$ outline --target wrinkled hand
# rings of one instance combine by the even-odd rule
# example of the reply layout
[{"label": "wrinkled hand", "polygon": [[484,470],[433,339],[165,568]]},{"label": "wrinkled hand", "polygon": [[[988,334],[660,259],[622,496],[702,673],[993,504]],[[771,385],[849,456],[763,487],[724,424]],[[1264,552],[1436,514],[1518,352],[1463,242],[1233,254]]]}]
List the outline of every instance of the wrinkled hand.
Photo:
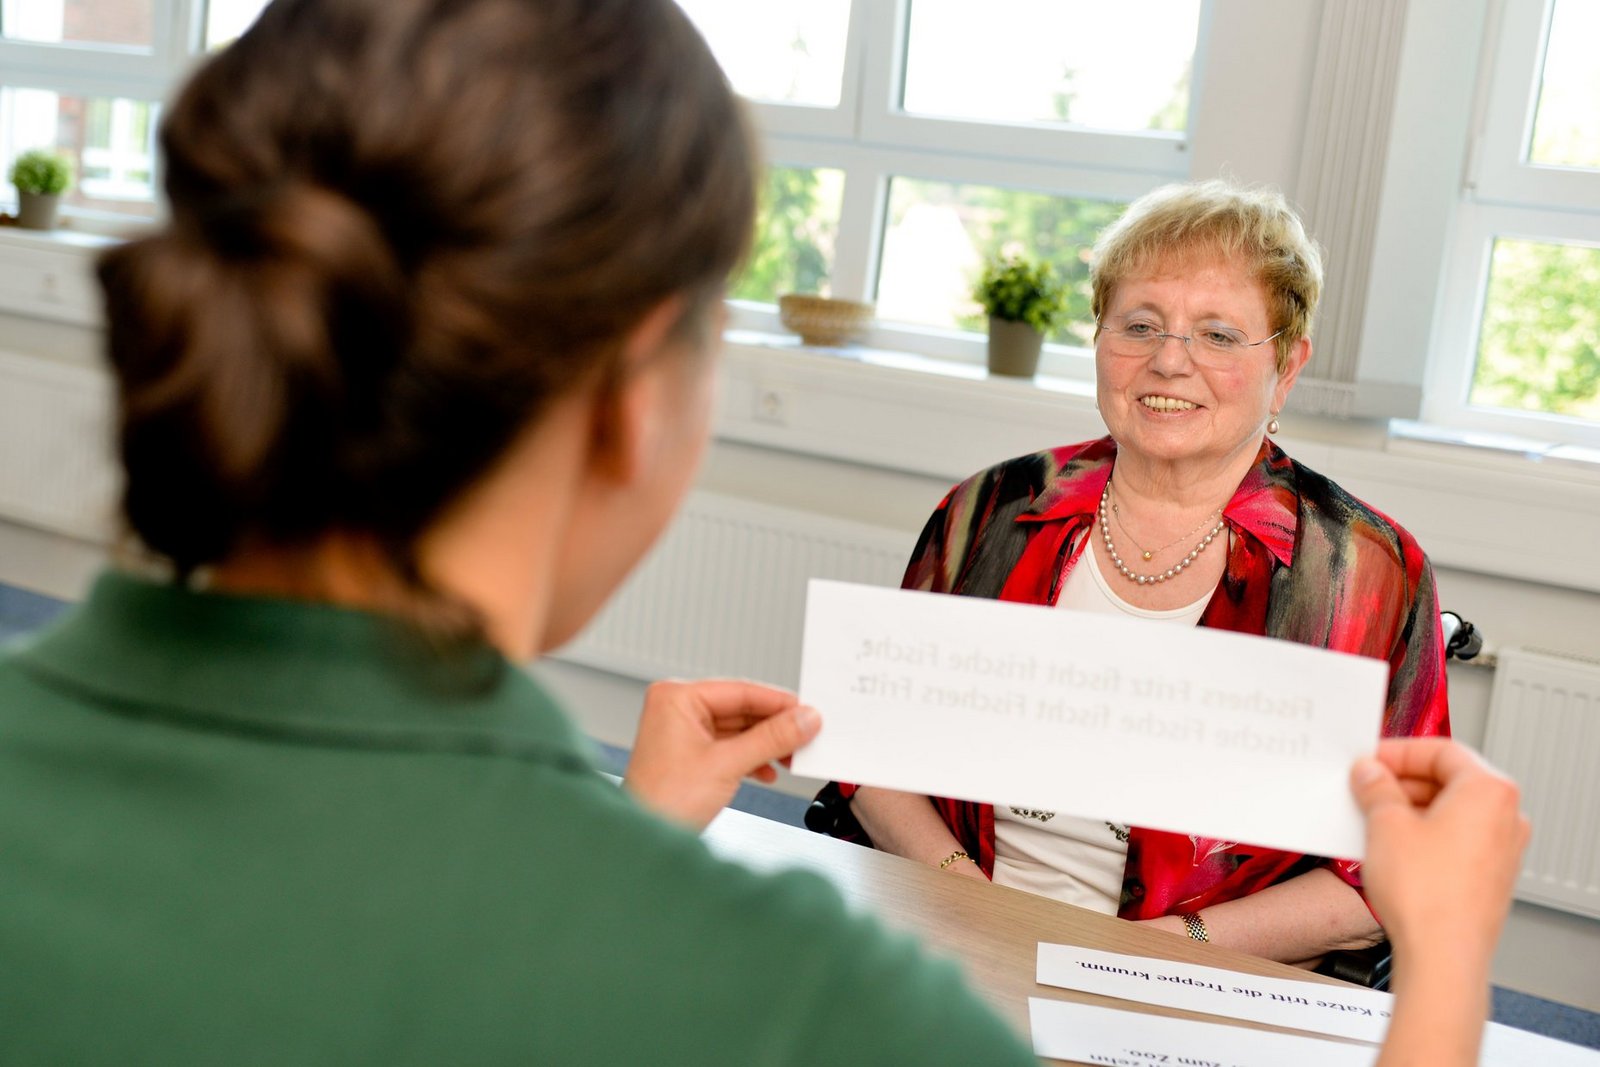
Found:
[{"label": "wrinkled hand", "polygon": [[1350,780],[1357,803],[1366,814],[1368,847],[1363,878],[1368,897],[1396,948],[1397,967],[1408,959],[1487,970],[1504,921],[1531,826],[1520,811],[1518,788],[1463,745],[1441,738],[1384,740],[1374,757],[1357,761]]},{"label": "wrinkled hand", "polygon": [[776,779],[775,761],[786,765],[791,754],[817,736],[822,724],[817,710],[800,705],[792,692],[737,679],[691,682],[667,681],[653,684],[647,692],[635,744],[622,785],[657,813],[700,831],[728,804],[745,776],[768,784]]}]

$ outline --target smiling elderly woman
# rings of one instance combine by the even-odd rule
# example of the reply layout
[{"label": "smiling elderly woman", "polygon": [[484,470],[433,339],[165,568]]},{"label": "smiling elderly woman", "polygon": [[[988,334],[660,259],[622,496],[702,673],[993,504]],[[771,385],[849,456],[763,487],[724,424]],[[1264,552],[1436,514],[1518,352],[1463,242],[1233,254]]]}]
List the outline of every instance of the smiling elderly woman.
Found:
[{"label": "smiling elderly woman", "polygon": [[[1390,664],[1386,735],[1448,734],[1442,652],[1431,568],[1414,540],[1393,522],[1287,456],[1267,437],[1311,351],[1310,331],[1323,280],[1318,251],[1281,195],[1208,182],[1162,188],[1136,202],[1097,242],[1092,269],[1098,403],[1110,436],[1004,462],[957,485],[927,522],[905,576],[904,586],[1264,635],[1383,659]],[[1311,964],[1329,951],[1373,945],[1383,933],[1360,893],[1357,864],[1029,809],[840,786],[862,828],[875,846],[942,867],[1283,961]]]}]

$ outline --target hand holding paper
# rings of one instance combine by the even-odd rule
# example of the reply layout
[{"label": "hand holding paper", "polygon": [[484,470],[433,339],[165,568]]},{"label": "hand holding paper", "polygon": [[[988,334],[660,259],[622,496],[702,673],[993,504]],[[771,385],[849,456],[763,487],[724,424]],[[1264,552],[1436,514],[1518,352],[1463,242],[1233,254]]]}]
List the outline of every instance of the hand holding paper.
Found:
[{"label": "hand holding paper", "polygon": [[786,761],[795,748],[816,736],[821,720],[814,709],[797,704],[791,692],[740,680],[707,680],[695,682],[658,682],[649,688],[623,786],[656,812],[700,831],[729,803],[746,775],[769,782],[777,776],[772,761]]}]

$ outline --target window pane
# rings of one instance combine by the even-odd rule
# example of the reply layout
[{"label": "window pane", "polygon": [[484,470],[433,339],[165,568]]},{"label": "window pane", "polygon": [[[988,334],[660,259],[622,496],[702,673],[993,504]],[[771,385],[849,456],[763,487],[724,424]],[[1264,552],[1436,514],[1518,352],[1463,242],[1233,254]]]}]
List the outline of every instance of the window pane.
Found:
[{"label": "window pane", "polygon": [[1493,251],[1470,402],[1474,405],[1600,419],[1600,248],[1499,238]]},{"label": "window pane", "polygon": [[1139,3],[1107,3],[1102,0],[991,0],[979,9],[965,0],[915,0],[911,15],[902,105],[907,112],[986,121],[1065,123],[1117,131],[1186,130],[1192,64],[1198,28],[1200,0],[1151,0]]},{"label": "window pane", "polygon": [[890,183],[889,212],[876,299],[878,319],[977,331],[987,329],[983,313],[971,296],[972,287],[987,257],[1014,251],[1051,261],[1069,288],[1068,314],[1049,340],[1083,347],[1092,344],[1093,327],[1088,272],[1088,256],[1097,233],[1121,214],[1125,204],[981,186],[897,178]]},{"label": "window pane", "polygon": [[1531,162],[1600,169],[1600,75],[1600,56],[1594,49],[1600,38],[1600,4],[1590,0],[1557,0],[1553,9],[1530,154]]},{"label": "window pane", "polygon": [[215,50],[226,46],[242,34],[255,20],[266,5],[267,0],[207,0],[205,44],[208,50]]},{"label": "window pane", "polygon": [[152,45],[152,0],[0,0],[0,25],[8,39],[53,43],[102,44],[148,48]]},{"label": "window pane", "polygon": [[147,217],[155,215],[155,130],[158,106],[152,102],[107,98],[84,99],[35,89],[0,89],[0,152],[7,172],[16,156],[32,148],[55,148],[73,161],[75,181],[63,198],[63,203],[84,208]]},{"label": "window pane", "polygon": [[746,269],[730,288],[730,297],[775,304],[779,295],[790,292],[831,294],[830,281],[839,222],[843,185],[842,170],[771,167],[768,172],[759,207],[754,245]]},{"label": "window pane", "polygon": [[850,9],[850,0],[677,0],[703,34],[734,88],[745,97],[762,101],[834,107],[839,103]]}]

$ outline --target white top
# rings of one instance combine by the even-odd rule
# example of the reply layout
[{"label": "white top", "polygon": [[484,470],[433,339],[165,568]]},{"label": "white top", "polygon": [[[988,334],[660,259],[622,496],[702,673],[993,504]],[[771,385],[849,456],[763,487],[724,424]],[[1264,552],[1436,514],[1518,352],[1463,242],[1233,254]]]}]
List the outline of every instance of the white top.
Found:
[{"label": "white top", "polygon": [[[996,852],[994,882],[1059,900],[1105,914],[1117,913],[1126,863],[1128,827],[1110,822],[1051,812],[1016,808],[1001,804],[995,806]],[[1062,586],[1055,607],[1104,614],[1119,614],[1183,625],[1196,625],[1211,598],[1210,591],[1190,605],[1163,611],[1144,610],[1126,602],[1111,588],[1091,548],[1086,549]]]},{"label": "white top", "polygon": [[[1058,596],[1055,607],[1089,612],[1126,615],[1132,617],[1191,625],[1197,624],[1210,601],[1213,591],[1209,590],[1199,599],[1188,605],[1166,610],[1143,609],[1129,603],[1117,594],[1102,571],[1091,545],[1086,547],[1078,562],[1069,574]],[[1119,573],[1116,581],[1126,582]]]}]

